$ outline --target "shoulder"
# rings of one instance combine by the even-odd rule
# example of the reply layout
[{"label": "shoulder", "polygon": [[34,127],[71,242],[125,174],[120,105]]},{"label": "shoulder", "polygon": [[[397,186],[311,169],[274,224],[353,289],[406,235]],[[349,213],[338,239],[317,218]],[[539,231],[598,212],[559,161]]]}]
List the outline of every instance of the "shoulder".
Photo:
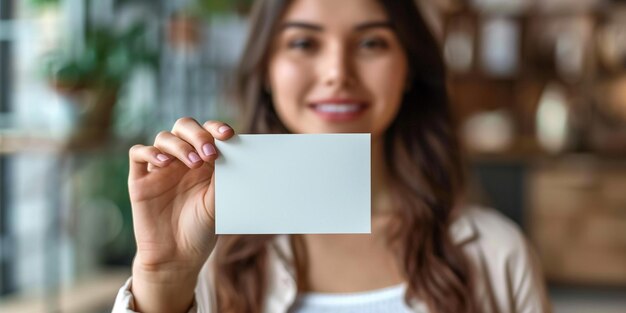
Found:
[{"label": "shoulder", "polygon": [[519,226],[501,213],[493,209],[475,206],[464,209],[455,224],[466,225],[461,228],[466,228],[465,232],[472,235],[466,235],[466,240],[462,242],[456,241],[461,244],[466,252],[475,259],[475,261],[492,270],[507,271],[523,269],[527,269],[533,266],[533,251],[528,241]]},{"label": "shoulder", "polygon": [[525,237],[519,226],[499,212],[493,209],[479,206],[471,206],[463,209],[455,224],[465,224],[465,228],[472,228],[467,232],[472,233],[472,242],[488,250],[499,250],[513,252],[518,249],[523,249],[528,245]]},{"label": "shoulder", "polygon": [[551,312],[551,310],[539,261],[532,247],[517,224],[495,210],[482,207],[472,207],[464,210],[455,223],[459,222],[471,228],[472,237],[465,242],[463,247],[473,261],[484,283],[485,289],[502,312]]}]

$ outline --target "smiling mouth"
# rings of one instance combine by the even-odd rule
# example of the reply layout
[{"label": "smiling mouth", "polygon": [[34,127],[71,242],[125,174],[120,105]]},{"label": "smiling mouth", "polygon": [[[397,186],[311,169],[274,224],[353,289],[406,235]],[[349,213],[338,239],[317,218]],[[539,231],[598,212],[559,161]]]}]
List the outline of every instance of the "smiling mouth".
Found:
[{"label": "smiling mouth", "polygon": [[366,103],[350,100],[330,101],[313,103],[308,107],[311,109],[320,117],[325,120],[334,122],[347,121],[353,120],[359,117],[368,107]]},{"label": "smiling mouth", "polygon": [[356,112],[365,107],[364,105],[358,104],[334,104],[328,103],[330,104],[319,104],[313,105],[313,110],[324,113],[349,113]]}]

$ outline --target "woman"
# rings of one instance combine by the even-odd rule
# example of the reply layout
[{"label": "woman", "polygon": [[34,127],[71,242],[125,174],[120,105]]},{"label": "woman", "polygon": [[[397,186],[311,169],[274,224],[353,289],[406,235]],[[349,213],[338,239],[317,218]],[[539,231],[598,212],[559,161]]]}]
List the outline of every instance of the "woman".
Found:
[{"label": "woman", "polygon": [[137,246],[132,279],[120,290],[114,311],[163,312],[228,312],[237,313],[284,312],[549,312],[543,283],[524,238],[512,224],[494,212],[467,206],[463,201],[464,184],[462,163],[446,100],[444,67],[435,41],[411,0],[269,0],[256,2],[251,20],[252,31],[240,67],[238,86],[244,110],[244,133],[372,133],[372,235],[222,236],[218,239],[214,232],[213,162],[218,156],[213,142],[231,138],[235,131],[223,122],[211,121],[201,124],[190,118],[179,119],[170,132],[160,132],[153,145],[132,147],[129,181]]}]

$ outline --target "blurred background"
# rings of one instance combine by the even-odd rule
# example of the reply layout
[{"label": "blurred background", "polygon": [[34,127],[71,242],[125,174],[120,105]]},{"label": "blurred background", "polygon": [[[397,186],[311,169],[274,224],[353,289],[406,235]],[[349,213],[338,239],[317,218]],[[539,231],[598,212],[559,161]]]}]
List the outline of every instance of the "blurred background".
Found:
[{"label": "blurred background", "polygon": [[[126,182],[128,148],[137,143],[149,144],[158,130],[169,129],[177,118],[190,115],[199,120],[216,119],[233,122],[235,114],[227,92],[247,31],[247,17],[252,0],[0,0],[0,312],[109,312],[118,289],[129,275],[135,247]],[[519,224],[539,253],[557,312],[626,312],[626,0],[417,0],[441,44],[449,72],[449,89],[459,131],[469,155],[474,195],[479,202],[496,208]]]}]

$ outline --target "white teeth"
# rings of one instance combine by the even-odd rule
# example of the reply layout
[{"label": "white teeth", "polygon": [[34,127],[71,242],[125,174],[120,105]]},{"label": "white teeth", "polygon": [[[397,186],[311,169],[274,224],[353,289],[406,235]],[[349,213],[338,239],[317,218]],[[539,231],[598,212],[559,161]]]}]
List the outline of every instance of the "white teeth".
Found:
[{"label": "white teeth", "polygon": [[323,112],[330,113],[348,113],[358,111],[360,106],[356,104],[318,104],[320,105],[316,105],[316,110]]}]

